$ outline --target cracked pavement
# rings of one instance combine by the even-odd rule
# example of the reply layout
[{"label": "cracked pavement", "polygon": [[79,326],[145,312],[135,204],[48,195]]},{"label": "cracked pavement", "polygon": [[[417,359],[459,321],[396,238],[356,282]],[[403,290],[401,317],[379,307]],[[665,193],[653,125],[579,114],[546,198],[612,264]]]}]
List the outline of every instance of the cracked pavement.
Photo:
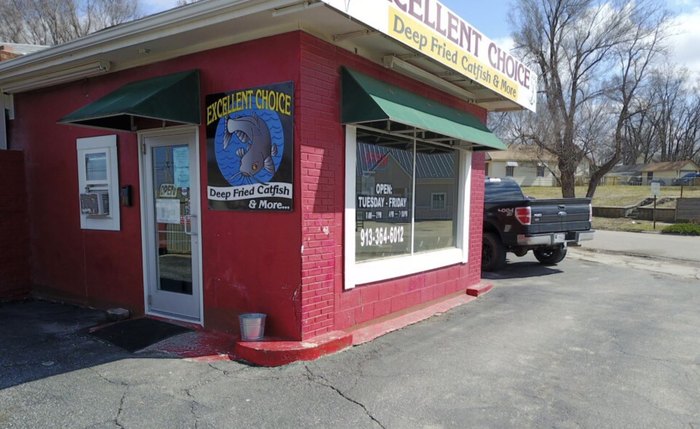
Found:
[{"label": "cracked pavement", "polygon": [[100,321],[100,312],[36,301],[0,305],[0,428],[270,428],[289,427],[322,428],[605,427],[700,428],[700,280],[679,273],[643,270],[614,255],[596,258],[572,257],[555,267],[542,267],[532,257],[512,258],[504,271],[489,277],[495,289],[474,302],[384,336],[376,340],[312,362],[301,362],[278,368],[260,368],[233,361],[206,362],[178,359],[154,351],[132,354],[87,335],[84,330]]}]

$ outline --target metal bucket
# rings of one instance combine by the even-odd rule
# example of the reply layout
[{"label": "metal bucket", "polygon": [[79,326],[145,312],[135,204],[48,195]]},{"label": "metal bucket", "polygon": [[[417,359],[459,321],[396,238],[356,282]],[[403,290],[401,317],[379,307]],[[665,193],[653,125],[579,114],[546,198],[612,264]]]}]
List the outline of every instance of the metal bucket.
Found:
[{"label": "metal bucket", "polygon": [[239,321],[242,341],[260,341],[264,336],[266,314],[260,313],[245,313],[239,315]]}]

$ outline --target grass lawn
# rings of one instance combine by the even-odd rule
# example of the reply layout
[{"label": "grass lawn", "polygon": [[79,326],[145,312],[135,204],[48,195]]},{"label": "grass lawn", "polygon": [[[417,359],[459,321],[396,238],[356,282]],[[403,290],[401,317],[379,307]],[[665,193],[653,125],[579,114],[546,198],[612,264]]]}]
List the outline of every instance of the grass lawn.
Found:
[{"label": "grass lawn", "polygon": [[[652,196],[650,186],[634,186],[620,185],[618,186],[598,186],[592,202],[593,206],[605,207],[606,206],[625,206],[637,204],[646,198]],[[523,191],[526,195],[534,197],[538,199],[561,198],[561,189],[557,187],[522,187]],[[678,198],[681,196],[681,186],[667,186],[661,188],[660,199],[669,197]],[[700,187],[683,187],[683,197],[692,198],[700,198]],[[576,196],[584,197],[586,193],[587,187],[580,186],[576,188]],[[658,206],[658,207],[671,208],[675,207],[675,201]]]},{"label": "grass lawn", "polygon": [[665,227],[669,225],[668,223],[656,222],[656,227],[654,230],[654,225],[652,221],[637,220],[628,218],[610,218],[594,217],[592,223],[593,229],[598,230],[627,231],[625,232],[637,232],[660,231]]}]

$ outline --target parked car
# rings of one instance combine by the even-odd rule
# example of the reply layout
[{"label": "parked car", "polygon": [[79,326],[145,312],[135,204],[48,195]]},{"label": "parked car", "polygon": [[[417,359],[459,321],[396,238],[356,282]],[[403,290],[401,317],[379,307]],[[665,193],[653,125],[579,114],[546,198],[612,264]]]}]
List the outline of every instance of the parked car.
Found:
[{"label": "parked car", "polygon": [[678,186],[684,185],[685,186],[700,185],[700,172],[693,173],[686,173],[681,178],[673,179],[672,184]]},{"label": "parked car", "polygon": [[640,176],[632,176],[627,180],[627,184],[630,185],[641,185],[642,183],[642,177]]},{"label": "parked car", "polygon": [[665,180],[661,179],[653,179],[648,183],[657,183],[661,185],[662,186],[666,186],[666,184]]}]

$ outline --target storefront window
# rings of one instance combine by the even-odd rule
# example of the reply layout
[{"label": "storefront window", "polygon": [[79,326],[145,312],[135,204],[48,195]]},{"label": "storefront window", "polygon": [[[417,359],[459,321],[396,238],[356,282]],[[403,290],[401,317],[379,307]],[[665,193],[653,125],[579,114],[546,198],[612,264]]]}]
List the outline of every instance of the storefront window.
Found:
[{"label": "storefront window", "polygon": [[457,225],[458,155],[456,150],[416,141],[412,138],[359,129],[357,133],[356,157],[357,161],[356,189],[355,261],[360,262],[455,247]]}]

